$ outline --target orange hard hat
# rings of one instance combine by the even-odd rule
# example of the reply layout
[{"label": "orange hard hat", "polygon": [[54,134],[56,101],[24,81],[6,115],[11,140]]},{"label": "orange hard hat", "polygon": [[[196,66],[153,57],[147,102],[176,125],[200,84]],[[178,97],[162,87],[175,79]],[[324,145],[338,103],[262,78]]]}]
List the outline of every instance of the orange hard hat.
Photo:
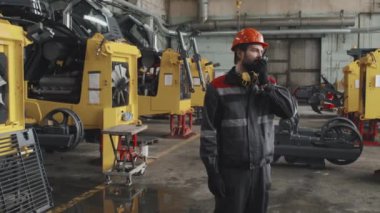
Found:
[{"label": "orange hard hat", "polygon": [[231,49],[233,52],[234,50],[234,49],[237,45],[249,43],[254,43],[259,44],[263,46],[263,48],[267,48],[269,45],[269,44],[264,42],[264,39],[262,34],[255,29],[251,28],[246,28],[241,30],[236,34],[236,35],[233,41],[233,43]]}]

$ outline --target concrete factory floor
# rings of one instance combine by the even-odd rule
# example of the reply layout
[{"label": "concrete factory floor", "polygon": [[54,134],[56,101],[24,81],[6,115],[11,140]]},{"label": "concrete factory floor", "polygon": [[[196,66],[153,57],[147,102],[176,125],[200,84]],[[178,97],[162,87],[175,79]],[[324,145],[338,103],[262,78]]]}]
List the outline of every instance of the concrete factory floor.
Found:
[{"label": "concrete factory floor", "polygon": [[[207,176],[199,158],[199,135],[183,140],[163,138],[168,132],[168,121],[162,120],[148,120],[143,123],[149,124],[149,129],[143,134],[161,137],[159,142],[149,146],[150,162],[144,176],[136,176],[132,187],[115,184],[103,185],[104,178],[101,172],[98,145],[91,143],[83,143],[75,150],[70,152],[49,154],[45,155],[45,164],[50,183],[53,188],[55,207],[51,212],[71,212],[75,213],[88,212],[94,213],[101,212],[166,212],[171,213],[192,212],[196,213],[207,212],[213,212],[214,200],[207,187]],[[301,165],[290,165],[281,158],[272,168],[273,182],[270,196],[269,213],[314,213],[329,212],[333,213],[380,212],[380,176],[375,176],[374,171],[380,168],[380,147],[365,147],[359,160],[350,165],[340,166],[326,162],[326,168],[322,170],[317,170]],[[305,107],[300,107],[301,119],[301,126],[318,127],[332,115],[317,116]],[[195,126],[193,130],[199,134],[199,126]]]}]

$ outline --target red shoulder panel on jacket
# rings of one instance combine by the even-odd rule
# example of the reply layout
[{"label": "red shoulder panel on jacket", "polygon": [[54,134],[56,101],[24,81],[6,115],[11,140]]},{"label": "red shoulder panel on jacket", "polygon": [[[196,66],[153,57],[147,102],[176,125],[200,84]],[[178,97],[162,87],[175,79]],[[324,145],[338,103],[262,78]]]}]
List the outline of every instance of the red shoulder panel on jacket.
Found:
[{"label": "red shoulder panel on jacket", "polygon": [[211,85],[215,88],[224,88],[231,87],[231,85],[225,83],[225,75],[221,75],[223,76],[218,77],[211,82]]}]

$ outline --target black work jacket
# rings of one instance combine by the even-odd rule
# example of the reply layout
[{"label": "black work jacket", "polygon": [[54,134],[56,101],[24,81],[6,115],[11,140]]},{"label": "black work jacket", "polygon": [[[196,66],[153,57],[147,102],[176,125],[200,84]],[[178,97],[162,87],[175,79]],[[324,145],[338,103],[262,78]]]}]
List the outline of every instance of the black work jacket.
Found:
[{"label": "black work jacket", "polygon": [[218,167],[241,168],[252,169],[256,167],[260,167],[268,163],[273,159],[274,145],[274,130],[273,121],[274,115],[284,118],[291,118],[295,113],[295,106],[291,95],[287,89],[280,86],[270,85],[264,90],[260,90],[257,85],[246,87],[242,86],[240,78],[233,67],[228,73],[215,79],[208,85],[205,96],[201,129],[201,138],[200,155],[209,173],[210,169],[217,171]]}]

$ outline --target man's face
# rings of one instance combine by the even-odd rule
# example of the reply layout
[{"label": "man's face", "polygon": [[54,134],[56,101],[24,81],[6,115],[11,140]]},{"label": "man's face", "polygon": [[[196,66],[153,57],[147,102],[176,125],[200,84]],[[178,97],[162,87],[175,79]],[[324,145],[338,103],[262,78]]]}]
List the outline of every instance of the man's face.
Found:
[{"label": "man's face", "polygon": [[239,54],[240,62],[245,70],[246,71],[248,72],[253,71],[254,65],[255,64],[254,61],[258,59],[262,58],[264,51],[263,47],[261,45],[255,44],[251,44],[253,45],[249,45],[246,51],[241,51],[237,54]]},{"label": "man's face", "polygon": [[261,58],[263,55],[264,49],[261,45],[255,44],[251,44],[253,45],[249,45],[246,51],[244,52],[243,63],[251,63],[255,60]]}]

